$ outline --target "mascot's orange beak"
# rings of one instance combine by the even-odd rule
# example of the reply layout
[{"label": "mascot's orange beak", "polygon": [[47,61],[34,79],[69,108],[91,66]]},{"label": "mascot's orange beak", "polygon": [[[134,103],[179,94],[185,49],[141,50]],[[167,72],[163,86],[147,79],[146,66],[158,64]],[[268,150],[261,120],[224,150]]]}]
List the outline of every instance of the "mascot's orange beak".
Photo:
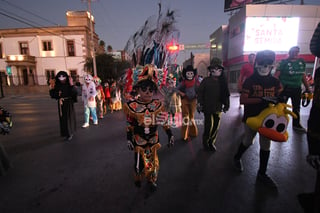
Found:
[{"label": "mascot's orange beak", "polygon": [[264,127],[262,127],[258,129],[258,132],[262,135],[274,141],[279,142],[286,142],[288,138],[288,136],[284,134],[282,134],[278,132],[273,129],[268,128]]}]

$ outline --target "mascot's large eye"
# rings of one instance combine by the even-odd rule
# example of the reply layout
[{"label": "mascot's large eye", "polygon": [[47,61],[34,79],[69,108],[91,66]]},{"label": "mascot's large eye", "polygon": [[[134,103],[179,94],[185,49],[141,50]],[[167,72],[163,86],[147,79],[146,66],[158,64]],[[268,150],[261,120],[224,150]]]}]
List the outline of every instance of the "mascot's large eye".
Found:
[{"label": "mascot's large eye", "polygon": [[275,114],[270,114],[265,118],[263,122],[262,127],[267,127],[265,128],[273,129],[280,133],[284,134],[287,128],[288,122],[288,121],[285,116],[281,116],[279,117]]},{"label": "mascot's large eye", "polygon": [[265,121],[265,126],[268,128],[272,128],[274,125],[274,120],[270,119],[269,119]]}]

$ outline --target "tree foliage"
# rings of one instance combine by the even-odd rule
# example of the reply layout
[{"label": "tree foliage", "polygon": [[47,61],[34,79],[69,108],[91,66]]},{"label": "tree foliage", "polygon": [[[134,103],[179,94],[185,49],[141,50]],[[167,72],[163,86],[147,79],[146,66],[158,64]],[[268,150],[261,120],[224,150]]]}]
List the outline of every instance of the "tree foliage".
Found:
[{"label": "tree foliage", "polygon": [[[96,62],[97,74],[100,79],[104,82],[108,82],[117,81],[125,74],[126,69],[130,67],[130,63],[126,61],[122,61],[115,59],[110,54],[102,53],[104,54],[99,54],[95,56]],[[85,66],[84,64],[85,70],[86,70],[93,75],[93,61],[91,57],[86,58]]]}]

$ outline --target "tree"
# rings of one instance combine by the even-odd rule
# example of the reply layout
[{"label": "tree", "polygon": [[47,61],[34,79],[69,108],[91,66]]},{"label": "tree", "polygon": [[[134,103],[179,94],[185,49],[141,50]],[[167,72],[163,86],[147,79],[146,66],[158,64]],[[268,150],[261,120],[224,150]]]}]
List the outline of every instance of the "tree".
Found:
[{"label": "tree", "polygon": [[111,45],[108,45],[107,47],[107,51],[108,53],[112,53],[113,51],[113,49]]},{"label": "tree", "polygon": [[105,43],[102,39],[101,41],[100,39],[98,48],[96,52],[97,55],[102,54],[106,52],[105,49]]},{"label": "tree", "polygon": [[[103,81],[101,82],[110,82],[114,80],[117,81],[124,75],[126,70],[130,67],[130,63],[127,61],[122,61],[114,59],[111,54],[102,53],[104,54],[100,54],[96,55],[96,63],[97,73],[98,77]],[[89,73],[93,73],[93,62],[91,57],[87,57],[85,63],[84,67]]]}]

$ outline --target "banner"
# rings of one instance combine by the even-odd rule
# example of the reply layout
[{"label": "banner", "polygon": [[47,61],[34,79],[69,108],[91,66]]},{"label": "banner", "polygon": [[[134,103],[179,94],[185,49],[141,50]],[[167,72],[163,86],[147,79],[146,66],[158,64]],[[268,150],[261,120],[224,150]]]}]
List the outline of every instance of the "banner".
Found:
[{"label": "banner", "polygon": [[278,1],[276,0],[225,0],[224,12],[225,12],[233,10],[238,9],[246,5],[247,4],[257,4],[268,3],[274,1]]},{"label": "banner", "polygon": [[244,47],[243,51],[247,52],[258,51],[268,49],[275,51],[287,51],[293,46],[297,45],[299,30],[299,23],[300,19],[297,17],[247,17],[246,19],[245,30]]}]

